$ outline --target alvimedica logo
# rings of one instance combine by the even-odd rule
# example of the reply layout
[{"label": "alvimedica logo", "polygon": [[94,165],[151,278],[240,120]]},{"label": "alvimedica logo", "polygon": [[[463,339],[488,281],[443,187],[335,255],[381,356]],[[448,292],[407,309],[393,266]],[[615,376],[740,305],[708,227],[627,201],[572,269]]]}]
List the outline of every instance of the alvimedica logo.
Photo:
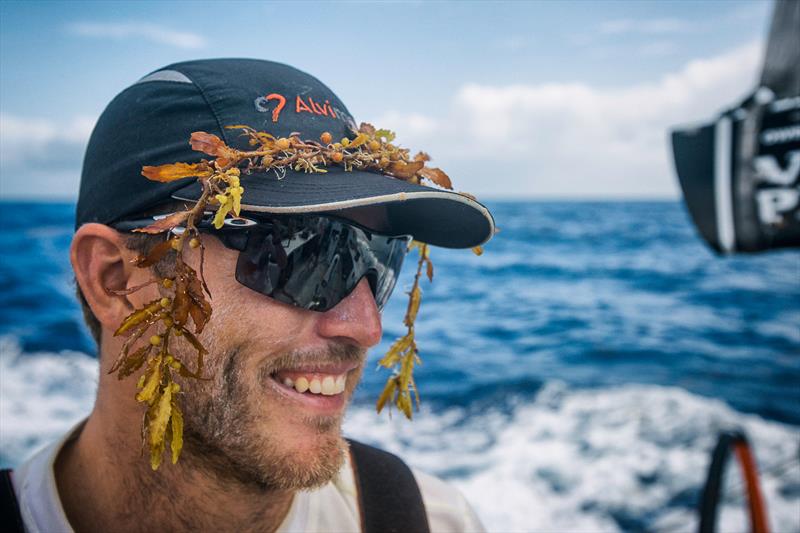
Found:
[{"label": "alvimedica logo", "polygon": [[[309,96],[306,101],[298,94],[295,100],[295,113],[300,113],[305,112],[317,115],[326,116],[336,119],[338,117],[336,112],[327,99],[323,104],[316,102]],[[276,93],[272,93],[265,96],[261,96],[255,99],[254,103],[257,111],[262,112],[272,112],[272,122],[278,122],[280,115],[286,104],[286,98],[282,95]],[[274,101],[274,108],[272,103]]]}]

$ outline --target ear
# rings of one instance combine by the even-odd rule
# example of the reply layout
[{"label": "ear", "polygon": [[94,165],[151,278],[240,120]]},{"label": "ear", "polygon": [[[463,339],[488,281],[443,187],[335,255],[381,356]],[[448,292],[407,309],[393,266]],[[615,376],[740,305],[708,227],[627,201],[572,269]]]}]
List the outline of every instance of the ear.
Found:
[{"label": "ear", "polygon": [[95,223],[89,223],[81,226],[74,235],[70,250],[70,258],[76,279],[91,310],[102,325],[113,330],[118,326],[121,320],[133,310],[133,306],[127,297],[111,294],[107,289],[121,290],[128,286],[134,268],[131,262],[135,254],[125,246],[122,236],[110,227]]}]

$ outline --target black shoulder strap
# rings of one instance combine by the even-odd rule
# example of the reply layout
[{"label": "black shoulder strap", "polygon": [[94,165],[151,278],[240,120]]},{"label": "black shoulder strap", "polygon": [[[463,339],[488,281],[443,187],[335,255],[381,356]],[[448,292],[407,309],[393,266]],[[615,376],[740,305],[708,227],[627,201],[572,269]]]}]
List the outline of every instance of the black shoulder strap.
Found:
[{"label": "black shoulder strap", "polygon": [[1,469],[0,474],[0,530],[6,533],[24,533],[24,526],[18,503],[11,479],[11,469]]},{"label": "black shoulder strap", "polygon": [[419,488],[409,467],[395,455],[361,443],[348,439],[359,496],[363,533],[430,533],[423,500]]}]

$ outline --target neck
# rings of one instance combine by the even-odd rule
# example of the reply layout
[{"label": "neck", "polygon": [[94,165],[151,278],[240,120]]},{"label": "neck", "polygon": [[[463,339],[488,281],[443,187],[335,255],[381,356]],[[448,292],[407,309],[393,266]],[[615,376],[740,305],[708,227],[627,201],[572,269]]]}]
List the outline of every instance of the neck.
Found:
[{"label": "neck", "polygon": [[63,507],[74,530],[79,533],[94,531],[144,531],[163,530],[212,531],[275,531],[284,519],[291,505],[293,493],[272,490],[245,484],[202,468],[202,461],[193,460],[191,448],[185,448],[179,462],[174,466],[167,458],[157,471],[152,471],[135,438],[129,439],[131,426],[138,435],[138,422],[111,415],[105,417],[95,409],[76,439],[66,444],[56,462],[55,475]]}]

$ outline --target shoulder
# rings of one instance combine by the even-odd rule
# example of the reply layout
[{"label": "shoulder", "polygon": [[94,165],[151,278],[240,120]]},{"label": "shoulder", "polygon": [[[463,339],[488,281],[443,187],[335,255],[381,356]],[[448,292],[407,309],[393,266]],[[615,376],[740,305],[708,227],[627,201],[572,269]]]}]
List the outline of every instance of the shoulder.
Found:
[{"label": "shoulder", "polygon": [[45,447],[31,457],[13,471],[12,477],[20,513],[27,530],[32,531],[47,531],[43,528],[55,525],[63,526],[66,521],[60,502],[55,484],[52,467],[60,443],[56,442]]},{"label": "shoulder", "polygon": [[431,532],[480,532],[486,531],[472,508],[458,489],[452,485],[434,476],[412,468],[413,473],[422,494],[430,527]]},{"label": "shoulder", "polygon": [[64,444],[78,433],[85,421],[81,421],[57,441],[50,444],[40,450],[13,471],[13,484],[20,510],[26,529],[33,532],[72,531],[60,500],[54,474],[54,464],[57,456]]},{"label": "shoulder", "polygon": [[[392,478],[395,488],[410,483],[418,487],[425,508],[425,512],[431,533],[484,531],[482,524],[460,491],[453,486],[438,478],[414,468],[409,468],[411,474],[406,482],[400,480],[408,474],[402,474],[408,466],[402,466],[404,462],[397,456],[370,446],[356,443],[362,451],[356,456],[360,460],[365,458],[370,465],[371,475],[359,476],[366,487],[375,488],[386,487],[386,478]],[[358,513],[358,490],[349,456],[348,460],[335,483],[340,493],[348,495],[345,499],[352,501],[351,509]],[[388,496],[394,502],[404,499],[400,496]],[[372,503],[376,503],[375,498],[370,498]],[[356,472],[361,469],[356,465]],[[354,443],[351,440],[351,451]]]}]

